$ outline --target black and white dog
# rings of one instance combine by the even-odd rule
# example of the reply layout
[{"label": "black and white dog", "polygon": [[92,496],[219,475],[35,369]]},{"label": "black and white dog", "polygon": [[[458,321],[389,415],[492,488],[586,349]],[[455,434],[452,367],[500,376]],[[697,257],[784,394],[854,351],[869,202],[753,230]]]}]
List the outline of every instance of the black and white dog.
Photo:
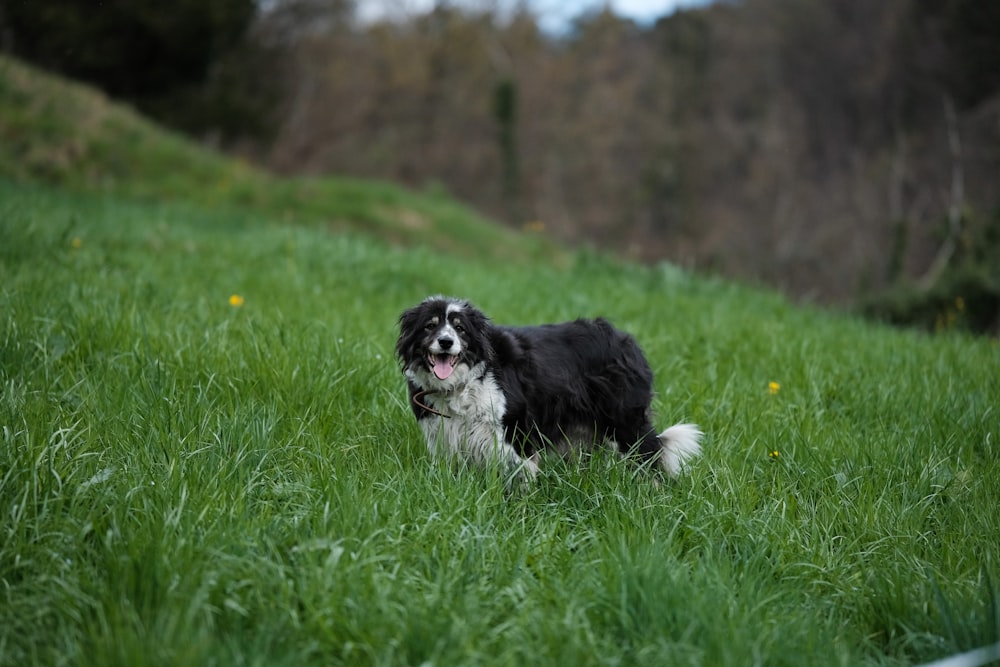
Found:
[{"label": "black and white dog", "polygon": [[495,325],[468,301],[435,296],[402,313],[396,351],[408,382],[410,404],[432,455],[479,464],[498,463],[513,479],[528,480],[538,474],[538,452],[550,448],[565,454],[603,442],[643,462],[656,461],[670,476],[678,476],[690,459],[700,454],[701,431],[692,424],[677,424],[656,435],[650,419],[653,372],[635,340],[603,319],[581,319],[567,323],[517,327]]}]

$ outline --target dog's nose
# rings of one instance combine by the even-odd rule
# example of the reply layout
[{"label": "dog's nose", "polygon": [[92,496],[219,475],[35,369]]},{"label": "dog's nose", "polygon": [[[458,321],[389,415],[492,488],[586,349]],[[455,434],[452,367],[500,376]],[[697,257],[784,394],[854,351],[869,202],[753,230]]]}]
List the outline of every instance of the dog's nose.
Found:
[{"label": "dog's nose", "polygon": [[442,350],[447,350],[452,347],[454,340],[448,337],[442,337],[438,339],[438,344]]}]

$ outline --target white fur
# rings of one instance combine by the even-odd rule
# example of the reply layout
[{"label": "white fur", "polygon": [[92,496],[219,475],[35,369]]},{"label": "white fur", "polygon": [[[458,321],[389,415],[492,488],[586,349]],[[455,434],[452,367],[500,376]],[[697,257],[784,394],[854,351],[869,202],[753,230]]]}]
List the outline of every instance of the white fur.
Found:
[{"label": "white fur", "polygon": [[695,424],[678,424],[668,428],[657,436],[662,446],[659,462],[670,477],[678,477],[683,471],[689,461],[699,456],[701,452],[700,439],[704,434]]},{"label": "white fur", "polygon": [[535,461],[521,457],[510,443],[506,442],[502,420],[506,410],[506,398],[492,374],[487,373],[483,363],[470,368],[457,368],[453,376],[458,376],[454,382],[437,382],[450,388],[446,391],[435,392],[424,397],[428,405],[448,416],[432,415],[419,421],[432,456],[478,464],[499,464],[504,471],[526,479],[533,479],[539,470]]}]

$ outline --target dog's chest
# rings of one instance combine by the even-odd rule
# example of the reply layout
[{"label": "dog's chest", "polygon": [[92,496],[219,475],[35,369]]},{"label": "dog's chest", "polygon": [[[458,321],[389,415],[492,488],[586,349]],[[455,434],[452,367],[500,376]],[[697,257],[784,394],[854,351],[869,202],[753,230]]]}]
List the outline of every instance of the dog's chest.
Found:
[{"label": "dog's chest", "polygon": [[457,455],[480,461],[494,455],[496,448],[503,444],[503,419],[506,409],[505,395],[491,374],[487,374],[482,377],[472,381],[456,391],[427,395],[428,405],[449,416],[427,415],[419,421],[432,454]]}]

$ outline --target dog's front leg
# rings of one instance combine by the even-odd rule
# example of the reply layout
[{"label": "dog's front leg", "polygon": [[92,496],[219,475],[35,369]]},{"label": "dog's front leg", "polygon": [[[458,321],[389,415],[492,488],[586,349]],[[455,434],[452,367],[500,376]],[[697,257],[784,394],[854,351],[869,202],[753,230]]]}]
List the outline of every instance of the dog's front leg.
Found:
[{"label": "dog's front leg", "polygon": [[502,424],[479,422],[471,428],[467,435],[466,443],[469,456],[477,464],[489,467],[495,466],[507,481],[510,488],[528,486],[536,479],[539,469],[536,459],[522,457],[511,443],[507,442]]},{"label": "dog's front leg", "polygon": [[509,443],[503,441],[504,454],[507,472],[507,482],[509,488],[523,488],[531,486],[539,472],[539,468],[536,456],[525,458],[519,455]]}]

